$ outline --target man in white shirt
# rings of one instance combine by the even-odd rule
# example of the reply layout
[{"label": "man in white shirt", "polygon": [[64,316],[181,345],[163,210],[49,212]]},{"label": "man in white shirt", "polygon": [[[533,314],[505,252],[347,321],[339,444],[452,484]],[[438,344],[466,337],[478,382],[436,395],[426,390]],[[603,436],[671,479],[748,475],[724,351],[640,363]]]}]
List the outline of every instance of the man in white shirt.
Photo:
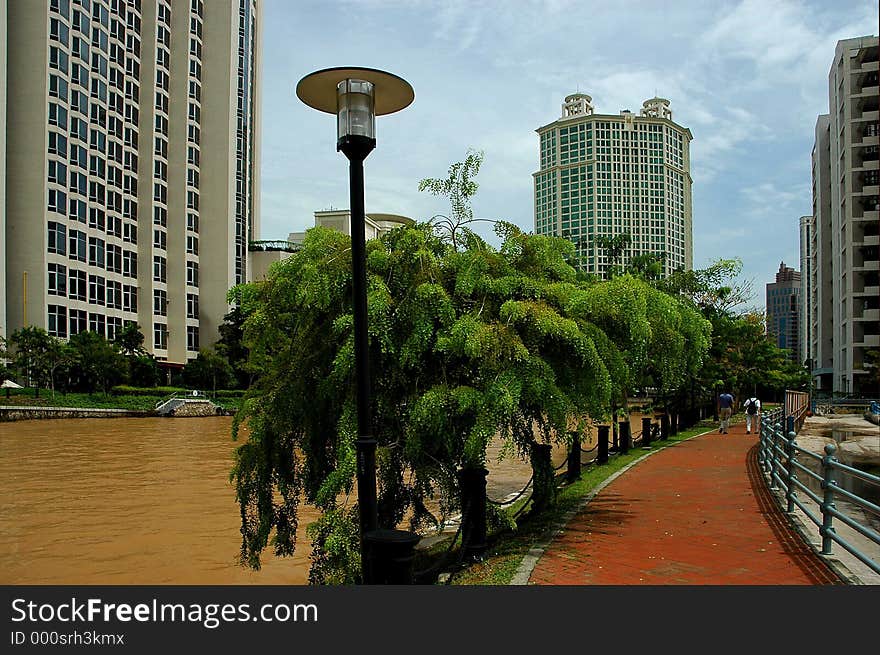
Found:
[{"label": "man in white shirt", "polygon": [[751,434],[753,421],[756,433],[758,430],[758,423],[761,407],[761,402],[755,397],[751,397],[742,405],[745,411],[746,421],[746,428],[747,434]]}]

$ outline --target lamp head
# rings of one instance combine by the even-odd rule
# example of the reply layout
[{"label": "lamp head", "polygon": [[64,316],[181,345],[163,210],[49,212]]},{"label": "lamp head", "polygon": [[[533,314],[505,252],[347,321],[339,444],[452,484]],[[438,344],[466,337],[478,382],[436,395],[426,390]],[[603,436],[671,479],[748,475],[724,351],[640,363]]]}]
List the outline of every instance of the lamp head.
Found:
[{"label": "lamp head", "polygon": [[375,117],[396,112],[408,106],[414,99],[414,92],[409,83],[396,75],[375,69],[355,67],[340,67],[317,71],[302,78],[296,86],[297,96],[307,105],[324,112],[337,115],[337,150],[346,142],[353,140],[364,140],[375,146]]}]

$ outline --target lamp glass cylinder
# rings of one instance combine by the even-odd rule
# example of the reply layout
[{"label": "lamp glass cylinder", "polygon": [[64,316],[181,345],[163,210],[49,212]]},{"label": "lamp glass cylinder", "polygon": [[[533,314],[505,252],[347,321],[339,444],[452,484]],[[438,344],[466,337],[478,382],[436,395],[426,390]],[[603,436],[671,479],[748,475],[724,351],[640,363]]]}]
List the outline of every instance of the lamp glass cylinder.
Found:
[{"label": "lamp glass cylinder", "polygon": [[338,141],[350,136],[361,136],[371,139],[375,139],[375,116],[374,85],[368,81],[353,79],[347,79],[340,82],[337,86],[337,103]]}]

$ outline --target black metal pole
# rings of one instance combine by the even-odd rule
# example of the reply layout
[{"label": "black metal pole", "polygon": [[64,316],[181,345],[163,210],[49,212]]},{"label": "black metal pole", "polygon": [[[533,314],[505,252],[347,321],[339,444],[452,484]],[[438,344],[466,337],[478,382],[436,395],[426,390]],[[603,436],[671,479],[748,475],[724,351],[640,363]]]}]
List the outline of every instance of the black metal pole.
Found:
[{"label": "black metal pole", "polygon": [[367,290],[366,285],[364,184],[363,161],[375,146],[375,139],[359,136],[348,136],[338,142],[337,149],[343,152],[350,161],[350,197],[355,352],[356,399],[358,436],[356,443],[358,499],[360,514],[360,531],[362,551],[362,570],[365,582],[370,583],[368,544],[364,540],[364,534],[377,529],[378,521],[376,473],[376,440],[372,435],[370,397],[369,345],[367,326]]}]

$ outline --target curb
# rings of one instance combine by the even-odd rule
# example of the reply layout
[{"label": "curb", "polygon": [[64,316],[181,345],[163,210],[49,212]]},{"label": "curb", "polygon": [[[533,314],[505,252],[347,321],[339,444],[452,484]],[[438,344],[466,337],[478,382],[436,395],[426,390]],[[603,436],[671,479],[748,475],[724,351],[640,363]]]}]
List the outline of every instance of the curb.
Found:
[{"label": "curb", "polygon": [[575,515],[582,511],[596,495],[617,478],[647,458],[663,450],[705,435],[714,432],[714,428],[706,431],[644,454],[607,478],[590,492],[585,498],[570,510],[543,535],[540,540],[526,555],[508,585],[529,585],[529,579],[538,561],[552,542],[565,528]]}]

